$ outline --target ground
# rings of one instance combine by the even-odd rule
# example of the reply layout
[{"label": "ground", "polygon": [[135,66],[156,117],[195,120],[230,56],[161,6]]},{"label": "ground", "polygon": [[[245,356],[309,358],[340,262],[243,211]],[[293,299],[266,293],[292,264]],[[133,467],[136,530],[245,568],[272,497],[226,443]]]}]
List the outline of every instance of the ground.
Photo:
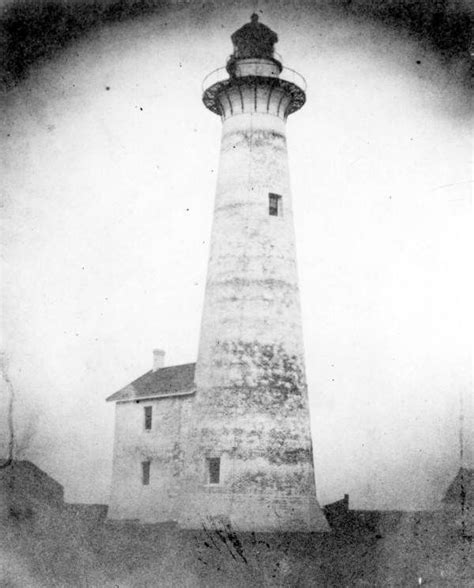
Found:
[{"label": "ground", "polygon": [[171,524],[155,525],[117,524],[83,519],[64,510],[44,516],[16,513],[3,521],[0,536],[0,585],[5,588],[50,587],[106,587],[117,588],[174,587],[178,588],[297,587],[419,586],[474,587],[474,558],[472,538],[467,537],[440,514],[426,514],[405,513],[385,518],[371,514],[335,524],[333,532],[326,534],[244,534],[230,528],[223,532],[211,527],[203,528],[199,532],[181,531]]}]

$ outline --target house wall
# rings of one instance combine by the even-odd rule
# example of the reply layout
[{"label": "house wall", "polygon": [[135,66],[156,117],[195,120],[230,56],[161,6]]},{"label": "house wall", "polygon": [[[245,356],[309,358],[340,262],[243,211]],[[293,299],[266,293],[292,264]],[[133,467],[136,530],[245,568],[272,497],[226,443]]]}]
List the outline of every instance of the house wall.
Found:
[{"label": "house wall", "polygon": [[[181,489],[180,479],[183,471],[183,426],[190,420],[193,401],[192,396],[183,396],[141,401],[121,402],[116,403],[115,434],[112,480],[108,519],[135,519],[150,523],[175,520],[178,506],[176,501]],[[142,485],[142,461],[151,461],[150,468],[150,485]],[[145,430],[144,406],[153,406],[152,430]]]}]

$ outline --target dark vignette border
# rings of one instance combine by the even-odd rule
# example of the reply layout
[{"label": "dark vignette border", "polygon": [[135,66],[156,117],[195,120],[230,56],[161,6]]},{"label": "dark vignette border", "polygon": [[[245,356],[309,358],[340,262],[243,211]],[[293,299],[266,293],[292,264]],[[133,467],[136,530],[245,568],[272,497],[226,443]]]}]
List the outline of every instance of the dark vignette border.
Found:
[{"label": "dark vignette border", "polygon": [[[42,61],[51,59],[72,43],[93,30],[114,23],[118,23],[153,14],[165,17],[172,10],[192,6],[194,14],[202,10],[202,17],[216,9],[217,4],[207,1],[172,2],[164,0],[77,0],[16,0],[6,5],[0,13],[0,87],[4,92],[14,87],[27,77],[32,67]],[[376,23],[402,34],[407,34],[438,54],[444,67],[449,68],[454,60],[464,62],[463,72],[457,83],[470,86],[471,76],[472,25],[474,20],[474,9],[467,1],[459,0],[326,0],[321,2],[307,2],[307,10],[316,19],[329,10],[337,17]]]}]

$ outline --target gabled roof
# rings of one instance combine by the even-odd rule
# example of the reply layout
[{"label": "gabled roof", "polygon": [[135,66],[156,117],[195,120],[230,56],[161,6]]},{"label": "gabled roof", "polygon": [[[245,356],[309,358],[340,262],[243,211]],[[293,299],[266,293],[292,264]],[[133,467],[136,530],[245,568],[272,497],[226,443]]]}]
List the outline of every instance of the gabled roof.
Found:
[{"label": "gabled roof", "polygon": [[173,396],[178,396],[192,394],[195,390],[194,378],[195,368],[195,363],[166,367],[153,371],[149,371],[131,383],[110,396],[105,401],[126,401]]},{"label": "gabled roof", "polygon": [[474,505],[474,469],[470,469],[461,467],[456,476],[449,486],[443,499],[443,503]]}]

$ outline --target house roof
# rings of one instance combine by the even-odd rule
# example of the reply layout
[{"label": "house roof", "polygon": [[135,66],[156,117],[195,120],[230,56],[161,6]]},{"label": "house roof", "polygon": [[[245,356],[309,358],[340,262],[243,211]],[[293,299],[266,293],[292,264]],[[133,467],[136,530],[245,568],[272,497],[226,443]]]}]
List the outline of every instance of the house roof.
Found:
[{"label": "house roof", "polygon": [[166,367],[153,371],[151,370],[107,398],[106,401],[125,401],[138,400],[148,398],[156,398],[192,394],[195,389],[194,379],[195,367],[195,363]]},{"label": "house roof", "polygon": [[474,505],[474,469],[470,469],[461,467],[454,479],[449,486],[443,499],[443,503],[458,504],[463,503],[469,505]]}]

